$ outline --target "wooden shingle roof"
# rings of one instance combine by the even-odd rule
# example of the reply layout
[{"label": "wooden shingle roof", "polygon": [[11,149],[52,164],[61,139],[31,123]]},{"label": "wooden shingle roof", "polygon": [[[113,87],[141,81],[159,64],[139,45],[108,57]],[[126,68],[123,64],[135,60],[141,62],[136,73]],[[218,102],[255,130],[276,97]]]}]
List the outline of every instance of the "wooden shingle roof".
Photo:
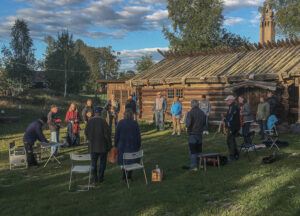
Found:
[{"label": "wooden shingle roof", "polygon": [[300,75],[299,67],[300,63],[300,41],[287,40],[283,41],[278,40],[277,43],[259,44],[248,45],[244,47],[235,50],[227,49],[205,52],[179,53],[173,53],[167,52],[162,54],[165,58],[149,69],[137,75],[130,80],[131,84],[136,85],[146,85],[148,82],[150,85],[165,84],[213,82],[222,82],[226,83],[239,82],[242,80],[274,80]]}]

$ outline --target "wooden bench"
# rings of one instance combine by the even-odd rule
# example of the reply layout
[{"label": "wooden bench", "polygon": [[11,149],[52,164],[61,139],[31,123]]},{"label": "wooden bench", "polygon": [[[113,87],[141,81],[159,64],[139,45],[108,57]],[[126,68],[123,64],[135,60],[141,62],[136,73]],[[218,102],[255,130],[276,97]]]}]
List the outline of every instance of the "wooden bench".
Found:
[{"label": "wooden bench", "polygon": [[207,154],[202,154],[198,156],[200,158],[199,169],[200,171],[202,163],[202,158],[204,161],[204,171],[206,171],[207,162],[207,158],[210,157],[216,157],[217,161],[212,162],[214,163],[214,165],[215,167],[217,163],[219,169],[220,167],[220,154],[218,153],[211,153]]}]

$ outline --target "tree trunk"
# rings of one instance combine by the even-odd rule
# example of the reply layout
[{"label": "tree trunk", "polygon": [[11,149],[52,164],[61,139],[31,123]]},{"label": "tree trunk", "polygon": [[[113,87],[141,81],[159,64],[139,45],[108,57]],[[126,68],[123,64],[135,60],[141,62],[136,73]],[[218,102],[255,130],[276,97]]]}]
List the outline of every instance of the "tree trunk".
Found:
[{"label": "tree trunk", "polygon": [[65,55],[65,72],[64,70],[65,75],[65,79],[64,92],[64,97],[66,97],[67,93],[67,60]]}]

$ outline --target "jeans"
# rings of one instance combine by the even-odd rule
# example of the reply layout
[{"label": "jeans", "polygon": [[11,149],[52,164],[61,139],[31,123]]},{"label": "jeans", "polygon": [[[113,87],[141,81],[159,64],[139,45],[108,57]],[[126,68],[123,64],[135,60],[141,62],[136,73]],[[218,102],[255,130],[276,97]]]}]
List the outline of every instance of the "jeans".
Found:
[{"label": "jeans", "polygon": [[198,156],[202,153],[202,135],[189,135],[188,140],[189,144],[189,148],[190,164],[190,169],[193,169],[198,167],[199,161],[200,161]]},{"label": "jeans", "polygon": [[[164,114],[163,110],[156,110],[155,113],[155,119],[156,129],[159,130],[164,130]],[[160,125],[159,123],[160,120]]]},{"label": "jeans", "polygon": [[238,131],[233,131],[229,129],[227,129],[226,135],[227,133],[227,137],[226,139],[229,152],[231,160],[232,159],[238,159],[239,157],[239,153],[237,148],[237,144],[235,139],[236,135],[237,137]]},{"label": "jeans", "polygon": [[208,116],[206,116],[206,123],[204,127],[204,131],[208,131]]},{"label": "jeans", "polygon": [[[54,142],[59,142],[59,130],[52,132],[51,133],[51,141]],[[56,151],[57,153],[58,148],[54,146],[52,147],[51,148],[51,154],[55,153]]]},{"label": "jeans", "polygon": [[116,113],[109,113],[109,126],[112,131],[112,127],[113,121],[114,119],[115,127],[116,129],[118,122],[118,114]]},{"label": "jeans", "polygon": [[260,126],[260,135],[263,140],[265,131],[266,129],[267,131],[267,120],[259,120],[258,122]]},{"label": "jeans", "polygon": [[251,122],[247,122],[246,124],[245,122],[242,128],[242,133],[244,140],[244,144],[251,144],[251,139],[248,135],[250,131],[250,128]]},{"label": "jeans", "polygon": [[180,117],[181,116],[172,116],[173,124],[173,133],[174,131],[175,133],[177,128],[177,132],[179,132],[180,133],[181,132]]},{"label": "jeans", "polygon": [[33,150],[33,144],[31,143],[24,143],[25,150],[27,155],[27,160],[28,166],[36,165],[38,164],[34,155]]},{"label": "jeans", "polygon": [[[93,175],[94,181],[95,182],[103,182],[104,178],[104,172],[106,168],[107,157],[107,153],[91,153],[91,158],[92,162],[91,169]],[[97,164],[98,158],[100,158],[99,175],[98,177],[97,175]]]}]

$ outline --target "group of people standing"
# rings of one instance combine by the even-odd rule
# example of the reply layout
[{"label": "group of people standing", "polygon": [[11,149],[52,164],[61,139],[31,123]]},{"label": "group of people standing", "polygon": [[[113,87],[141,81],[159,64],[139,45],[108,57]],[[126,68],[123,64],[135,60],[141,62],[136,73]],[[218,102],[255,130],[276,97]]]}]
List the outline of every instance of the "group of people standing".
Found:
[{"label": "group of people standing", "polygon": [[238,105],[235,101],[235,96],[229,95],[225,100],[229,107],[226,116],[224,120],[226,124],[227,132],[227,143],[230,155],[229,161],[233,161],[239,159],[239,154],[237,149],[237,145],[235,139],[239,134],[240,128],[242,128],[242,132],[241,135],[243,136],[245,144],[251,144],[251,139],[249,135],[251,123],[255,121],[259,122],[260,130],[260,138],[264,140],[265,131],[268,129],[267,124],[268,118],[272,115],[276,116],[277,112],[277,106],[278,106],[276,97],[274,96],[272,92],[268,92],[266,100],[264,96],[260,96],[259,102],[256,114],[256,119],[254,116],[250,105],[247,100],[244,96],[238,96]]}]

